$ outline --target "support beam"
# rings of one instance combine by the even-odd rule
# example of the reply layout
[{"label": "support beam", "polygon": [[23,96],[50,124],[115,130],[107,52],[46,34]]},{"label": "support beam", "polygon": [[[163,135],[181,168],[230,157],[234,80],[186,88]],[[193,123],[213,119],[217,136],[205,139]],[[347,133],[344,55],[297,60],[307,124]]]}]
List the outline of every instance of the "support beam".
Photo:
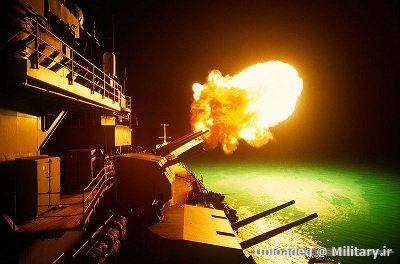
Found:
[{"label": "support beam", "polygon": [[[49,129],[48,130],[43,132],[39,132],[38,137],[39,149],[38,147],[39,152],[45,145],[58,126],[64,118],[66,115],[68,111],[64,110],[60,112],[57,117],[53,122]],[[41,131],[41,127],[40,129],[41,124],[38,124],[38,131]]]}]

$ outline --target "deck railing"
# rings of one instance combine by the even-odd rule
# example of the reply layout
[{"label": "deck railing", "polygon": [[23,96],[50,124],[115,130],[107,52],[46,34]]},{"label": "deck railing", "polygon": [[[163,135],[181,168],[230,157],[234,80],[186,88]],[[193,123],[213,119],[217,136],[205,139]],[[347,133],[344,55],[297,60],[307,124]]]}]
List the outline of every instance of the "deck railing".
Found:
[{"label": "deck railing", "polygon": [[90,182],[82,191],[82,224],[85,225],[89,221],[90,217],[95,210],[96,206],[100,201],[105,191],[112,187],[115,170],[114,169],[114,164],[110,162],[108,165],[104,166],[100,172]]},{"label": "deck railing", "polygon": [[22,40],[26,42],[25,51],[19,53],[25,55],[31,62],[31,67],[38,69],[40,65],[49,69],[59,75],[68,79],[68,84],[72,85],[76,82],[90,89],[91,93],[100,93],[103,98],[109,98],[114,102],[118,103],[121,108],[126,108],[131,109],[131,97],[123,95],[124,88],[113,77],[103,71],[74,49],[73,46],[69,45],[49,30],[38,17],[32,17],[25,18],[26,27],[23,31],[27,36]]}]

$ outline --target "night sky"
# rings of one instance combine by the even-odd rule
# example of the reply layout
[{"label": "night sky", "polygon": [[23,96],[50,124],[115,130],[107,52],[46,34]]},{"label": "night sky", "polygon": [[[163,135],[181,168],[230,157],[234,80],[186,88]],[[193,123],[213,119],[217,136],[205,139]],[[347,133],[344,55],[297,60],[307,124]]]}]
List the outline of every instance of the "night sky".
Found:
[{"label": "night sky", "polygon": [[[303,90],[294,113],[290,118],[271,129],[277,142],[268,144],[260,149],[252,149],[243,142],[232,156],[287,160],[326,160],[386,164],[398,164],[400,144],[399,136],[400,30],[400,7],[395,1],[177,1],[143,0],[117,4],[119,1],[81,0],[80,4],[86,16],[85,28],[91,32],[92,17],[96,17],[96,32],[104,50],[112,48],[112,14],[114,14],[115,36],[115,49],[119,77],[121,83],[125,66],[127,70],[127,94],[133,96],[133,111],[139,122],[139,126],[134,128],[133,143],[151,150],[159,141],[157,137],[162,135],[161,123],[170,123],[169,133],[174,139],[190,131],[189,117],[193,82],[203,83],[210,69],[219,69],[223,75],[233,75],[252,64],[273,60],[279,60],[290,64],[296,68],[304,82]],[[215,150],[213,155],[221,155],[221,150]]]}]

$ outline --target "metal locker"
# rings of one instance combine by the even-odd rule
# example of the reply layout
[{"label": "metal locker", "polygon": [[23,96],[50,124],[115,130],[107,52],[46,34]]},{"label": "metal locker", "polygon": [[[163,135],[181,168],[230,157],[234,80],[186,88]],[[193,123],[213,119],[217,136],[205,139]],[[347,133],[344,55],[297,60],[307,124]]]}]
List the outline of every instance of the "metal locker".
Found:
[{"label": "metal locker", "polygon": [[60,203],[60,158],[43,155],[39,156],[35,156],[15,159],[16,171],[16,208],[17,220],[21,221],[34,218],[54,207],[58,206]]},{"label": "metal locker", "polygon": [[57,157],[47,157],[49,158],[39,159],[36,160],[37,176],[37,189],[38,195],[37,199],[38,209],[38,215],[46,211],[51,208],[60,205],[60,159]]}]

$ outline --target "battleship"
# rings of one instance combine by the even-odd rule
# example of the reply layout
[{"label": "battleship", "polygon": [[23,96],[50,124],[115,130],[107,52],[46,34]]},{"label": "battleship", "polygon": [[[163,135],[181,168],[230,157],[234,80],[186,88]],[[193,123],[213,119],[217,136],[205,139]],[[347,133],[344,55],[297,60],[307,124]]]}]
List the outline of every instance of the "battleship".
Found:
[{"label": "battleship", "polygon": [[291,201],[248,218],[239,220],[236,211],[225,200],[224,195],[207,190],[203,182],[183,162],[204,150],[203,137],[208,130],[192,131],[169,143],[164,132],[164,142],[151,150],[145,150],[132,143],[134,138],[133,123],[135,115],[131,97],[126,94],[125,84],[120,84],[116,76],[116,60],[114,52],[103,52],[102,63],[96,63],[92,55],[100,50],[94,33],[83,28],[84,15],[80,7],[69,0],[14,0],[2,2],[1,80],[0,115],[0,188],[1,236],[0,263],[256,263],[245,250],[282,232],[316,218],[315,213],[244,241],[240,240],[237,231],[241,227],[293,204]]}]

